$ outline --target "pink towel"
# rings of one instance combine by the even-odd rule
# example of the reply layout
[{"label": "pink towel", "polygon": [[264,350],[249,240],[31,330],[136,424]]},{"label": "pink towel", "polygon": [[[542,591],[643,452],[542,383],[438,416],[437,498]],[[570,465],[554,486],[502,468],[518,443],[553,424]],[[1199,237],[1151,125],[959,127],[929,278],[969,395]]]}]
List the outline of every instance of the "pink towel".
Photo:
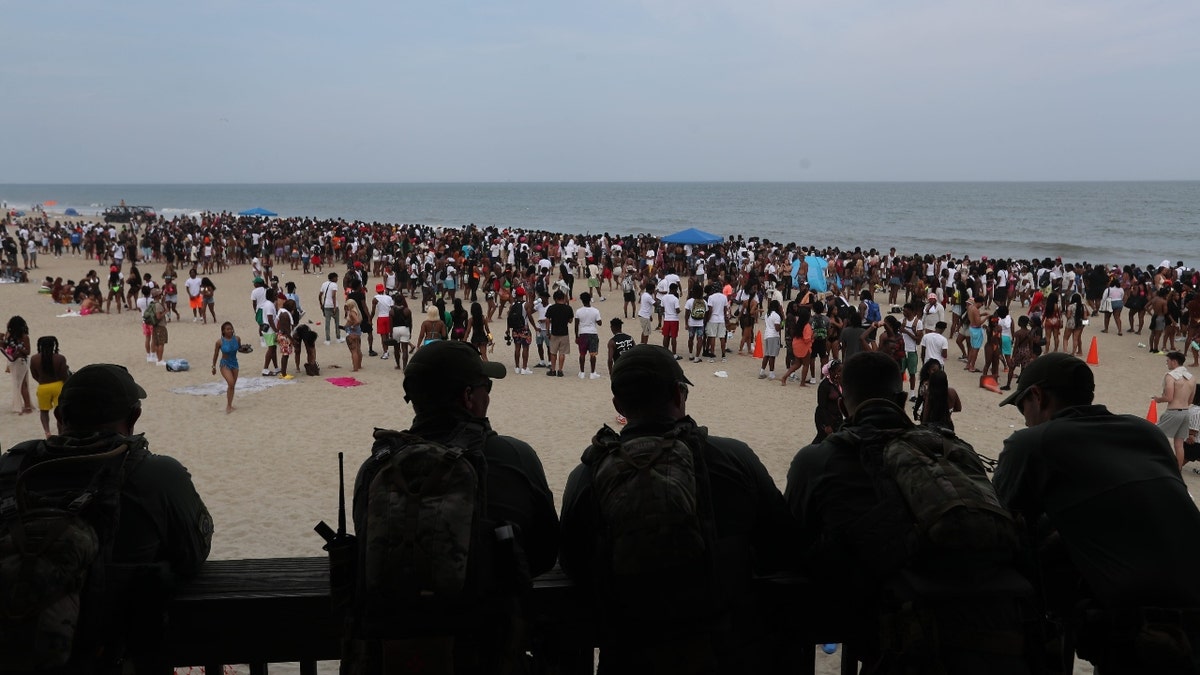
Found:
[{"label": "pink towel", "polygon": [[337,386],[345,387],[359,386],[365,384],[353,377],[332,377],[325,380]]}]

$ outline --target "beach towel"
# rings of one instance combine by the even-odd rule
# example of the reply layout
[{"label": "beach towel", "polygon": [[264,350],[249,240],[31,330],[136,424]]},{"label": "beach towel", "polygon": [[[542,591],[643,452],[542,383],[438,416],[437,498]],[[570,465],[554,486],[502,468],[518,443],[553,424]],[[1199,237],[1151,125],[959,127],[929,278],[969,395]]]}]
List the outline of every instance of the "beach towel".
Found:
[{"label": "beach towel", "polygon": [[[276,377],[242,377],[236,382],[235,389],[236,393],[253,393],[263,391],[275,386],[296,384],[290,380],[283,380]],[[228,387],[223,379],[217,381],[171,389],[171,393],[204,396],[225,396]]]},{"label": "beach towel", "polygon": [[1180,366],[1168,372],[1169,375],[1176,380],[1185,379],[1192,379],[1192,375],[1185,366]]},{"label": "beach towel", "polygon": [[62,314],[56,315],[57,318],[72,317],[79,317],[83,315],[69,309],[66,313]]},{"label": "beach towel", "polygon": [[326,381],[336,386],[347,387],[359,386],[365,384],[352,377],[334,377],[332,378],[326,378]]}]

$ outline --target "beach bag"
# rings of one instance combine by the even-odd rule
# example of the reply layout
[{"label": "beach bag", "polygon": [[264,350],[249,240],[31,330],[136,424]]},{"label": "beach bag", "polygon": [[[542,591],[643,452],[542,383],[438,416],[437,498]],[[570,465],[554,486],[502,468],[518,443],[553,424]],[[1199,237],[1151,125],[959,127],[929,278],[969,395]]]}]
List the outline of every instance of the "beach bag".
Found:
[{"label": "beach bag", "polygon": [[698,299],[693,299],[693,305],[690,314],[690,318],[694,320],[704,320],[707,314],[707,304],[703,300],[696,298]]},{"label": "beach bag", "polygon": [[155,303],[151,302],[147,306],[143,313],[142,319],[144,324],[151,326],[156,326],[158,324],[155,307]]},{"label": "beach bag", "polygon": [[718,585],[715,579],[715,529],[707,468],[704,458],[708,431],[687,419],[663,436],[646,436],[623,439],[607,425],[599,430],[581,459],[592,474],[592,490],[600,520],[598,552],[602,583],[597,587],[599,605],[608,613],[606,620],[619,622],[626,629],[640,624],[691,623],[715,614],[720,604]]},{"label": "beach bag", "polygon": [[[440,628],[451,632],[488,594],[529,587],[528,566],[519,562],[513,550],[512,526],[490,522],[487,511],[485,441],[491,431],[482,424],[471,422],[462,424],[448,444],[427,440],[406,432],[375,429],[372,455],[360,472],[359,484],[366,490],[365,521],[359,532],[359,580],[356,601],[364,637],[384,637],[414,632],[425,635]],[[503,542],[509,555],[497,555]]]},{"label": "beach bag", "polygon": [[[120,490],[125,477],[147,453],[145,442],[140,437],[103,452],[47,458],[45,442],[32,442],[16,446],[0,460],[0,592],[0,671],[59,668],[73,664],[72,671],[85,672],[99,660],[106,644],[103,636],[113,619],[112,607],[121,595],[109,569],[120,512]],[[87,477],[87,483],[30,488],[30,477],[55,476],[57,481],[62,475]],[[79,472],[94,467],[90,475]]]},{"label": "beach bag", "polygon": [[185,359],[168,359],[166,362],[166,370],[169,372],[184,372],[190,370],[190,363]]}]

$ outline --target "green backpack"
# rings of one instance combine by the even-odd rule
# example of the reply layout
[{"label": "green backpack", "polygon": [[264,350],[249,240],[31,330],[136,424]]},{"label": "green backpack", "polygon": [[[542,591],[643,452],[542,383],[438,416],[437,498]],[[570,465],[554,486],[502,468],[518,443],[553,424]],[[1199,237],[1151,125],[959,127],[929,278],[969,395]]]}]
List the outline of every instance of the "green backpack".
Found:
[{"label": "green backpack", "polygon": [[1004,563],[1011,560],[1019,544],[1015,521],[1001,503],[980,458],[971,445],[948,430],[931,426],[911,426],[883,431],[860,427],[835,432],[828,440],[856,450],[878,496],[878,506],[849,528],[846,534],[861,557],[881,571],[956,565],[956,561],[971,560]]},{"label": "green backpack", "polygon": [[[145,441],[138,437],[109,450],[92,454],[49,456],[42,441],[15,446],[0,461],[0,579],[0,671],[57,668],[72,664],[82,669],[103,652],[112,621],[111,606],[120,592],[111,578],[112,548],[120,515],[120,492],[124,479],[147,453]],[[42,486],[50,476],[87,477],[86,484]],[[37,476],[39,488],[30,487]]]},{"label": "green backpack", "polygon": [[356,521],[359,569],[356,601],[364,637],[377,637],[415,629],[424,630],[439,622],[452,624],[455,616],[469,612],[489,595],[529,583],[527,569],[522,577],[515,556],[500,555],[513,544],[510,530],[488,518],[486,484],[487,464],[482,450],[487,436],[494,432],[479,423],[463,424],[449,444],[426,440],[407,432],[376,429],[372,456],[361,470],[355,499],[365,498],[365,504],[356,504],[355,514],[365,513],[365,519]]},{"label": "green backpack", "polygon": [[600,523],[597,548],[603,580],[597,589],[601,606],[613,617],[654,622],[690,621],[715,615],[720,606],[715,568],[715,527],[705,455],[707,431],[688,420],[664,435],[623,439],[607,425],[599,430],[581,460],[592,472],[592,489]]}]

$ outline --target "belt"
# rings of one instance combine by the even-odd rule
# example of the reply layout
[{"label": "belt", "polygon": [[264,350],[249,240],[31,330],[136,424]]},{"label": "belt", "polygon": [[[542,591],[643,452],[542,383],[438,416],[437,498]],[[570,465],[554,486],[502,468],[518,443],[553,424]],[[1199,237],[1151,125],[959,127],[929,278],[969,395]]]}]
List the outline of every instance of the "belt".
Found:
[{"label": "belt", "polygon": [[1168,411],[1186,411],[1190,410],[1188,408],[1180,409],[1170,409],[1169,407]]}]

